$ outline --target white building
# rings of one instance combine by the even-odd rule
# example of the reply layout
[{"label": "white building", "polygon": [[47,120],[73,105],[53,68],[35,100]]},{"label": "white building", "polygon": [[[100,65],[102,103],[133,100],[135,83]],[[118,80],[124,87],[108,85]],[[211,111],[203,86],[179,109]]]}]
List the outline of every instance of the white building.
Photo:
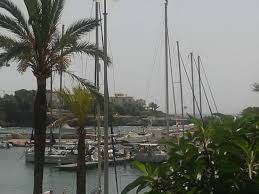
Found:
[{"label": "white building", "polygon": [[115,95],[111,97],[110,96],[110,101],[114,104],[116,105],[123,106],[127,104],[134,103],[135,101],[133,97],[129,96],[126,95],[128,94],[119,93],[115,93]]}]

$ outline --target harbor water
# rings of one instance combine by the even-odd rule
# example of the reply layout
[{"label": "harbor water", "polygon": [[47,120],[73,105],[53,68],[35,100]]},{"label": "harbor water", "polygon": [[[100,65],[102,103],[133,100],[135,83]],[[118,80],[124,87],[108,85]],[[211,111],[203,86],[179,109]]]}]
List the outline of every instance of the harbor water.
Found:
[{"label": "harbor water", "polygon": [[[24,152],[27,148],[18,148],[14,147],[9,149],[0,149],[0,194],[27,194],[32,193],[33,189],[33,176],[34,172],[33,168],[33,164],[25,163]],[[61,171],[56,168],[55,169],[55,165],[46,165],[44,169],[44,191],[53,190],[55,194],[74,194],[76,190],[76,172],[71,172]],[[133,167],[132,167],[130,163],[123,165],[117,165],[117,172],[119,192],[121,192],[124,187],[135,179],[140,173],[140,172]],[[93,191],[97,188],[97,169],[88,169],[86,175],[87,176],[86,183],[87,193],[91,193]],[[116,192],[115,172],[113,167],[109,168],[110,193],[115,194]],[[130,129],[126,127],[119,131],[126,134]],[[17,129],[17,132],[21,132],[23,130],[28,131],[24,129]]]},{"label": "harbor water", "polygon": [[[24,158],[24,152],[25,148],[12,148],[10,149],[0,149],[0,194],[27,194],[32,193],[33,187],[33,164],[26,164]],[[44,191],[53,190],[55,194],[62,194],[63,191],[66,194],[74,194],[76,189],[76,172],[66,172],[60,171],[53,166],[46,166],[44,173]],[[125,186],[136,178],[140,173],[129,164],[127,165],[123,165],[117,166],[118,181],[119,191],[121,191]],[[97,175],[97,169],[88,169],[87,172],[87,179],[86,181],[87,193],[91,193],[92,191],[96,189]],[[110,193],[116,193],[116,186],[114,168],[111,166],[109,170],[110,174]]]}]

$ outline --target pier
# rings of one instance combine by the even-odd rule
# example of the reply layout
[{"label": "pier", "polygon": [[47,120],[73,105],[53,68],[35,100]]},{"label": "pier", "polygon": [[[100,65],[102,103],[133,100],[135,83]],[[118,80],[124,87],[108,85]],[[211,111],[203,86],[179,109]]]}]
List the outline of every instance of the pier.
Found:
[{"label": "pier", "polygon": [[[56,168],[62,171],[75,171],[77,168],[77,164],[75,163],[71,164],[61,165],[56,166]],[[126,164],[132,160],[133,159],[127,158],[119,158],[118,160],[117,158],[115,162],[112,160],[109,160],[109,166],[114,166],[114,162],[115,163],[117,164],[115,165],[122,165]],[[85,163],[87,169],[91,169],[99,167],[98,166],[98,161],[90,161]],[[102,164],[103,166],[103,163]]]}]

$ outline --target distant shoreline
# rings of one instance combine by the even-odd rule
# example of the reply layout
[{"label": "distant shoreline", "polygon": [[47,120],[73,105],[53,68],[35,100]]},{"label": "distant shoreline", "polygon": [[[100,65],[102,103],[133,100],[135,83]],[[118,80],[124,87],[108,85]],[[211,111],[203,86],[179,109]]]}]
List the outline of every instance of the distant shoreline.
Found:
[{"label": "distant shoreline", "polygon": [[[156,126],[165,126],[165,118],[163,117],[152,117],[152,120],[150,117],[132,116],[114,116],[112,122],[113,126],[151,126],[149,125]],[[16,121],[8,122],[4,121],[0,121],[0,126],[4,128],[9,127],[17,128],[22,127],[22,128],[26,127],[31,128],[33,127],[33,120],[25,122]],[[86,123],[86,126],[95,126],[95,122],[93,117],[89,117],[89,119]],[[171,119],[170,121],[170,125],[175,125],[176,123],[176,119]],[[190,123],[188,119],[184,119],[184,124],[188,124]],[[76,126],[76,123],[69,123],[70,126]],[[179,121],[182,120],[178,118],[177,120]]]}]

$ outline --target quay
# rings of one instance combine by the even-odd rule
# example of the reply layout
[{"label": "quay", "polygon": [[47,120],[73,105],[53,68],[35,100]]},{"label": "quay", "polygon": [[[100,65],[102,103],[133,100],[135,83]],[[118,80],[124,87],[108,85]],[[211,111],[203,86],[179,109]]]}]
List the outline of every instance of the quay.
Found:
[{"label": "quay", "polygon": [[[60,165],[56,166],[56,168],[62,171],[75,171],[77,168],[77,164],[75,163],[71,164]],[[115,162],[116,164],[117,165],[122,165],[126,164],[132,160],[133,159],[127,158],[118,158],[118,160],[117,158]],[[85,163],[87,169],[91,169],[99,167],[98,166],[98,161],[90,161]],[[109,166],[114,166],[114,162],[113,160],[109,160]],[[103,166],[103,163],[102,164]]]}]

